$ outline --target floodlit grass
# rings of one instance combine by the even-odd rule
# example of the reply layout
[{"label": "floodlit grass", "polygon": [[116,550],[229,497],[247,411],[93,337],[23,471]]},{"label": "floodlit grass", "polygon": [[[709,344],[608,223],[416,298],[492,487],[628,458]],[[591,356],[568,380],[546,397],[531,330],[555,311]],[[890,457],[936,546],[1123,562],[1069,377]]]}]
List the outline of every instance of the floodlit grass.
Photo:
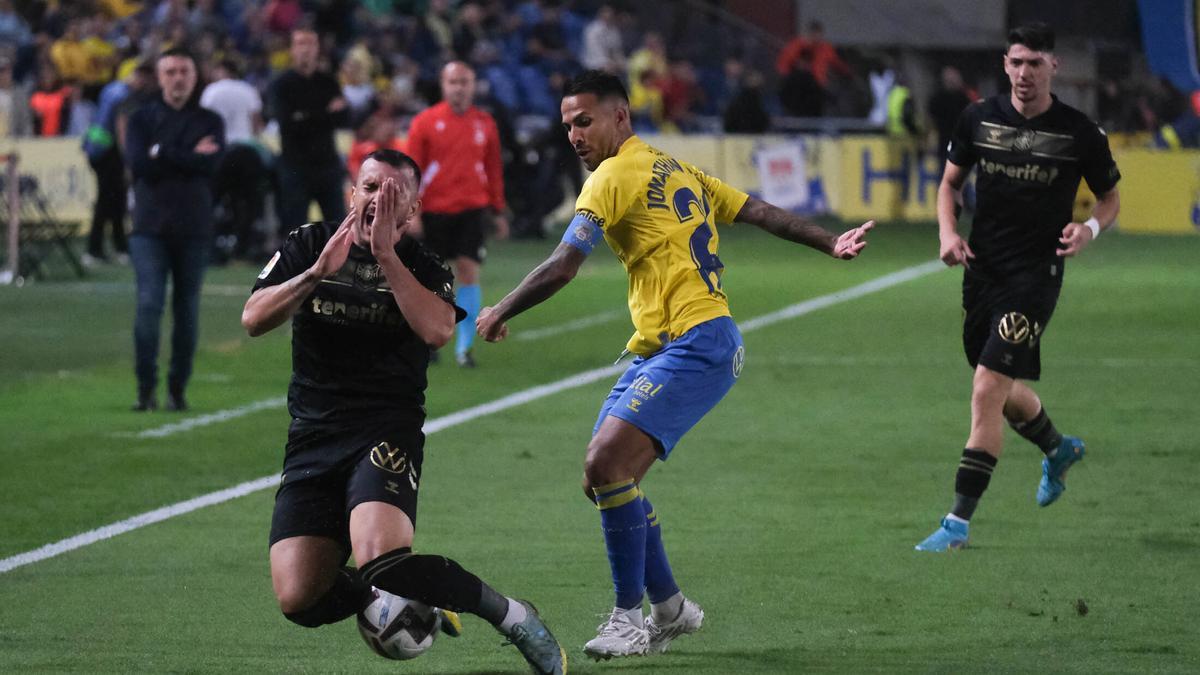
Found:
[{"label": "floodlit grass", "polygon": [[[708,612],[702,633],[679,640],[667,655],[594,665],[579,651],[612,601],[597,513],[579,493],[580,464],[596,410],[612,381],[576,388],[428,436],[417,549],[452,556],[504,592],[534,600],[568,650],[573,671],[632,670],[650,673],[937,672],[1196,672],[1200,667],[1196,588],[1200,587],[1200,514],[1196,406],[1200,398],[1200,239],[1107,235],[1068,266],[1065,289],[1044,341],[1041,395],[1058,428],[1088,441],[1088,459],[1071,471],[1067,495],[1048,510],[1035,506],[1040,453],[1014,433],[972,526],[972,548],[950,555],[917,554],[911,547],[931,531],[950,503],[955,466],[967,434],[970,375],[960,347],[959,271],[940,272],[747,334],[747,364],[738,386],[643,483],[658,510],[677,579]],[[135,432],[284,395],[290,372],[287,330],[251,340],[239,328],[240,307],[258,269],[238,266],[210,271],[203,303],[201,344],[188,414],[132,414],[132,276],[128,269],[106,269],[83,284],[65,280],[0,290],[0,559],[144,512],[279,471],[288,417],[279,406],[158,439],[134,437]],[[265,555],[273,492],[268,490],[154,525],[0,575],[0,671],[520,673],[524,661],[488,625],[469,617],[463,639],[444,639],[418,661],[394,664],[370,654],[350,622],[313,631],[288,624],[274,607]],[[432,418],[613,362],[631,331],[625,313],[582,329],[536,340],[517,340],[518,334],[624,308],[624,274],[610,254],[598,251],[573,284],[551,301],[514,321],[509,342],[476,346],[480,369],[462,372],[446,360],[431,369],[428,409]],[[862,260],[841,264],[750,229],[722,230],[722,253],[734,316],[741,321],[935,258],[936,230],[929,226],[880,226]],[[497,243],[484,270],[485,299],[495,301],[554,247],[549,241]]]}]

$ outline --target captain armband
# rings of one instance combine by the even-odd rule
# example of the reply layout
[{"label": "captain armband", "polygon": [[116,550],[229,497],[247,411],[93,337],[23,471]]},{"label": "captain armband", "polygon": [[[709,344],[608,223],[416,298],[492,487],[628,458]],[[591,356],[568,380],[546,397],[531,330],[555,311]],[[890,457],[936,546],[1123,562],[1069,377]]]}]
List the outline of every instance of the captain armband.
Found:
[{"label": "captain armband", "polygon": [[561,242],[575,247],[586,255],[591,253],[596,243],[602,236],[603,232],[595,216],[584,212],[576,212],[575,216],[567,227]]}]

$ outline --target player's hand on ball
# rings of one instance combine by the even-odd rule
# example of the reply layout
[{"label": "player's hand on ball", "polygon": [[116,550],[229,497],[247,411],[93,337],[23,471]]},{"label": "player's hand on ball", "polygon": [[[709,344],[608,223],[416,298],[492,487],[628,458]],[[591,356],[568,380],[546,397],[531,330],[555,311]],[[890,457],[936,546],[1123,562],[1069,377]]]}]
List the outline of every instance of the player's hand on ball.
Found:
[{"label": "player's hand on ball", "polygon": [[476,320],[476,327],[478,335],[489,342],[498,342],[503,340],[508,334],[508,328],[506,323],[498,320],[499,316],[492,307],[485,307],[480,312]]},{"label": "player's hand on ball", "polygon": [[943,263],[952,267],[960,264],[968,268],[970,267],[970,260],[974,259],[975,255],[971,250],[965,240],[957,234],[944,235],[941,239],[939,256]]},{"label": "player's hand on ball", "polygon": [[845,232],[837,238],[831,255],[836,258],[847,260],[857,257],[861,250],[867,246],[866,234],[876,225],[874,220],[865,223],[861,226]]},{"label": "player's hand on ball", "polygon": [[328,241],[311,269],[318,278],[325,279],[337,272],[345,262],[353,239],[353,229],[356,219],[356,212],[352,209]]},{"label": "player's hand on ball", "polygon": [[1059,240],[1063,247],[1057,250],[1057,255],[1061,257],[1070,257],[1076,255],[1093,240],[1093,235],[1091,229],[1087,226],[1080,223],[1072,222],[1065,227]]}]

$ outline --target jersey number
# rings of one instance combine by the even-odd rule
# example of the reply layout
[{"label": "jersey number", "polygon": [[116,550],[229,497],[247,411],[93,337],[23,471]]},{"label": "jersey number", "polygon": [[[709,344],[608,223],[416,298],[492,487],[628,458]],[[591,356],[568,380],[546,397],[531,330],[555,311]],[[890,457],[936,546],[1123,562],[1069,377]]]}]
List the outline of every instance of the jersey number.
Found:
[{"label": "jersey number", "polygon": [[692,260],[697,267],[698,272],[712,294],[722,295],[721,275],[724,266],[717,255],[709,250],[709,245],[715,234],[715,229],[710,219],[710,207],[706,194],[699,197],[689,188],[685,187],[675,191],[672,199],[675,214],[682,224],[686,224],[699,214],[700,222],[690,236],[689,241]]}]

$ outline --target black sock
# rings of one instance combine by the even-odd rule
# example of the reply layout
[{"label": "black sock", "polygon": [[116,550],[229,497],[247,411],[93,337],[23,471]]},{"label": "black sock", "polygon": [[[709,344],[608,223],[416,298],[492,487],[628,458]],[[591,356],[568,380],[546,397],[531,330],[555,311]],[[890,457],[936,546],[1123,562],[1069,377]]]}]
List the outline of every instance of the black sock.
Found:
[{"label": "black sock", "polygon": [[315,627],[338,622],[354,615],[371,602],[373,595],[370,585],[364,582],[352,568],[341,568],[337,573],[333,586],[312,606],[304,610],[284,615],[288,620],[306,627]]},{"label": "black sock", "polygon": [[1019,434],[1036,445],[1048,456],[1053,456],[1061,443],[1063,438],[1047,415],[1043,406],[1033,418],[1026,422],[1010,422],[1010,426]]},{"label": "black sock", "polygon": [[973,514],[980,498],[987,487],[998,459],[982,450],[967,448],[963,452],[956,476],[955,485],[955,503],[950,513],[964,520],[969,520]]},{"label": "black sock", "polygon": [[453,560],[441,556],[412,554],[411,548],[402,547],[381,555],[361,567],[360,574],[367,583],[393,594],[417,600],[429,605],[455,611],[475,614],[495,625],[499,625],[507,614],[508,600]]}]

